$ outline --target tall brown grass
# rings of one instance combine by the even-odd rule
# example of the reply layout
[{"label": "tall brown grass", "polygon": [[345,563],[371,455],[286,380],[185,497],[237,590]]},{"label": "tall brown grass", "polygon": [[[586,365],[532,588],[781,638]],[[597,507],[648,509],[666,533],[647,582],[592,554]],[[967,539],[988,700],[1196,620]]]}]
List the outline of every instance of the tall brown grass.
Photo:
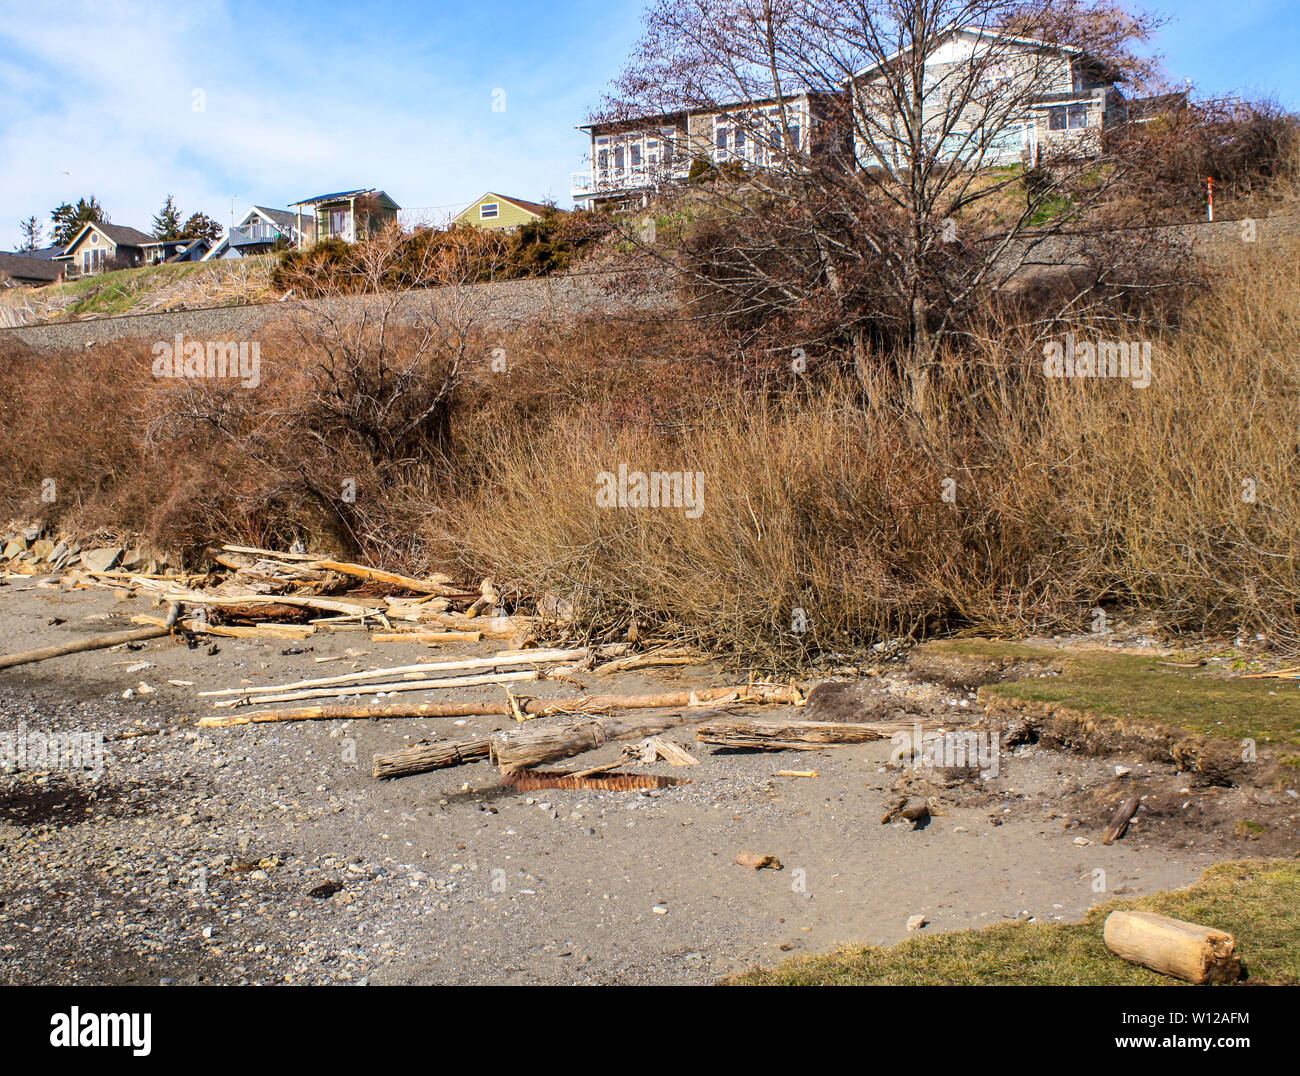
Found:
[{"label": "tall brown grass", "polygon": [[[48,515],[65,529],[131,532],[192,558],[219,541],[285,545],[295,537],[403,570],[493,574],[524,608],[546,593],[573,601],[581,624],[595,634],[620,635],[631,623],[772,663],[857,651],[883,639],[955,630],[1080,630],[1096,610],[1185,632],[1261,633],[1296,649],[1300,522],[1300,242],[1244,246],[1168,328],[1104,321],[991,328],[976,347],[946,356],[931,372],[924,409],[897,408],[887,372],[870,391],[812,367],[801,376],[765,380],[729,359],[730,346],[689,325],[574,322],[500,332],[479,324],[458,337],[458,380],[435,425],[392,457],[350,423],[407,422],[430,383],[377,409],[376,401],[427,352],[430,378],[447,378],[442,338],[389,336],[383,368],[361,336],[348,337],[347,365],[322,378],[329,339],[297,326],[269,330],[263,338],[263,384],[249,396],[152,379],[148,343],[116,344],[64,356],[10,351],[0,359],[0,502],[8,516]],[[1154,357],[1152,383],[1051,381],[1042,376],[1043,342],[1069,330],[1080,339],[1150,340]],[[703,472],[703,510],[600,508],[597,476],[623,464],[636,471]],[[354,372],[366,396],[339,410]],[[340,478],[356,479],[358,502],[340,502]],[[56,478],[58,501],[40,501],[41,481]],[[509,357],[505,371],[490,366],[498,347]]]}]

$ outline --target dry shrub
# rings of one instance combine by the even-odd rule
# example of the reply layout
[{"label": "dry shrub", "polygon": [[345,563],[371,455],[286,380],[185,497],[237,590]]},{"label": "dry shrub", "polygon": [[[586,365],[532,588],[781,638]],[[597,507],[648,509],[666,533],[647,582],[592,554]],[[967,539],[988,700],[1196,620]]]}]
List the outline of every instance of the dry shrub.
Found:
[{"label": "dry shrub", "polygon": [[[932,404],[920,418],[876,405],[863,412],[856,387],[834,386],[802,401],[735,393],[702,405],[682,427],[600,423],[577,416],[539,436],[504,428],[492,432],[480,493],[455,514],[465,563],[576,602],[580,618],[594,630],[619,631],[633,619],[685,638],[764,658],[855,648],[884,636],[968,627],[989,630],[1084,628],[1096,606],[1191,631],[1262,631],[1293,648],[1300,586],[1294,537],[1300,524],[1300,494],[1295,472],[1300,276],[1294,246],[1249,252],[1166,334],[1108,317],[1071,326],[1078,339],[1150,341],[1154,376],[1146,389],[1115,380],[1059,381],[1042,377],[1044,340],[1010,333],[987,340],[982,359],[954,356],[932,374]],[[622,463],[631,470],[704,472],[704,512],[691,520],[683,509],[602,509],[595,500],[600,474]],[[805,611],[807,631],[793,631],[798,609]]]}]

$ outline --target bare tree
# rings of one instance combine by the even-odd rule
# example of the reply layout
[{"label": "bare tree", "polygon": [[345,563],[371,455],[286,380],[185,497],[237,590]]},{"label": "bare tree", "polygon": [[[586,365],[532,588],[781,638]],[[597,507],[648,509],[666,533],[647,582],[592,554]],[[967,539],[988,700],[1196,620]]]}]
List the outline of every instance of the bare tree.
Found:
[{"label": "bare tree", "polygon": [[[661,167],[660,187],[687,193],[692,218],[683,257],[656,243],[632,217],[628,236],[706,283],[718,309],[729,317],[783,323],[790,339],[843,348],[863,378],[871,376],[874,343],[904,353],[907,379],[919,389],[940,343],[1020,272],[1038,248],[1103,204],[1119,170],[1099,136],[1103,125],[1123,122],[1124,98],[1115,83],[1140,84],[1152,75],[1152,64],[1135,53],[1159,21],[1093,0],[660,0],[647,12],[644,35],[596,119],[634,129],[648,116],[683,115],[688,138]],[[681,173],[684,155],[710,158],[692,168],[694,184]],[[1107,283],[1106,273],[1087,281],[1091,289]]]}]

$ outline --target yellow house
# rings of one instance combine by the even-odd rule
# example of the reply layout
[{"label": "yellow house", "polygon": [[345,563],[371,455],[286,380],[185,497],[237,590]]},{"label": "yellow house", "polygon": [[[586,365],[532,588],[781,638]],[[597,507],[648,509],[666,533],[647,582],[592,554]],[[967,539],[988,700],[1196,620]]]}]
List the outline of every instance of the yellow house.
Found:
[{"label": "yellow house", "polygon": [[541,217],[548,211],[548,207],[541,204],[488,192],[472,203],[452,220],[453,225],[465,224],[478,228],[514,228]]}]

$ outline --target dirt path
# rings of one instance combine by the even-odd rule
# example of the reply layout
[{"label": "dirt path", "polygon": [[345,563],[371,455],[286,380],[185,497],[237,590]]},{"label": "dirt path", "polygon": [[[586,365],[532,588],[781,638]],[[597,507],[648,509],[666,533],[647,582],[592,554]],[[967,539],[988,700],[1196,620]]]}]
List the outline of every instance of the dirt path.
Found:
[{"label": "dirt path", "polygon": [[[1141,893],[1190,883],[1209,862],[1251,851],[1229,833],[1140,817],[1123,842],[1103,848],[1095,818],[1070,816],[1072,796],[1114,783],[1116,762],[1164,781],[1172,769],[1128,760],[1078,758],[1029,747],[1001,757],[998,776],[947,791],[929,827],[879,823],[898,781],[889,741],[816,753],[720,753],[674,734],[703,760],[696,768],[651,767],[691,783],[652,793],[502,791],[486,762],[380,784],[369,777],[370,754],[429,736],[464,736],[506,726],[505,718],[316,722],[195,730],[193,721],[209,711],[197,690],[347,671],[352,661],[387,666],[430,657],[428,647],[374,643],[358,632],[321,634],[303,643],[218,640],[219,654],[158,640],[136,651],[99,651],[0,673],[0,733],[97,731],[110,741],[102,777],[10,771],[0,776],[0,981],[7,983],[177,982],[566,983],[708,983],[733,970],[851,942],[894,942],[905,936],[908,916],[921,914],[937,932],[1017,918],[1073,918],[1117,892]],[[31,580],[0,587],[0,635],[13,650],[104,630],[148,607],[146,600],[41,587]],[[649,676],[625,674],[598,682],[625,691],[729,682],[715,669]],[[742,848],[776,855],[785,869],[752,871],[732,862]],[[491,652],[488,646],[447,646],[435,658]],[[780,769],[817,769],[816,779],[775,776]],[[619,748],[610,745],[583,762],[612,760]],[[570,694],[574,687],[548,683],[536,693]],[[143,681],[156,690],[123,698]],[[351,649],[365,654],[321,664]],[[487,688],[456,698],[494,697]]]}]

